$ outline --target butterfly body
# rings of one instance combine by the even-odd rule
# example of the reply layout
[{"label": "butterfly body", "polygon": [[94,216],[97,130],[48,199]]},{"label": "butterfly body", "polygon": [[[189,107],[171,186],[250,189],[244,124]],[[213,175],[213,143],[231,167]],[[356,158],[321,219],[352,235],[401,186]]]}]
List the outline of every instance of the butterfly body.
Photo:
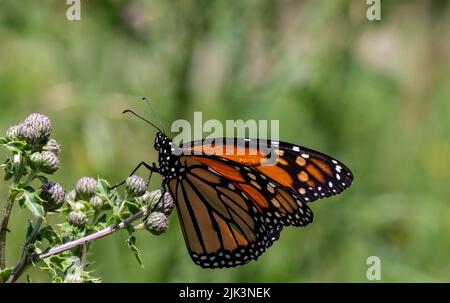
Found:
[{"label": "butterfly body", "polygon": [[283,226],[305,226],[312,222],[313,214],[307,203],[339,193],[351,185],[353,175],[344,164],[324,154],[302,147],[283,142],[252,139],[218,138],[212,141],[202,140],[178,146],[160,131],[155,138],[155,148],[159,153],[159,164],[154,166],[154,170],[163,176],[163,185],[171,194],[175,201],[186,245],[194,262],[202,267],[211,268],[234,267],[256,259],[279,238]]}]

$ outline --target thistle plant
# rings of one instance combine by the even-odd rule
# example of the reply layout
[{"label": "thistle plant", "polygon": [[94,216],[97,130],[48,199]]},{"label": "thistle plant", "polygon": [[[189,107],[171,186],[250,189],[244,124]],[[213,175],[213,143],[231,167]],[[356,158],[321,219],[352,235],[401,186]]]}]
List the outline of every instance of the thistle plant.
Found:
[{"label": "thistle plant", "polygon": [[[0,282],[14,282],[25,273],[27,268],[31,266],[48,273],[51,281],[71,283],[82,282],[98,282],[102,280],[98,277],[94,277],[88,255],[92,242],[122,229],[128,232],[127,246],[136,257],[137,261],[142,265],[139,251],[136,245],[135,233],[141,230],[148,231],[155,236],[164,233],[168,226],[168,218],[174,207],[173,200],[169,193],[164,193],[159,189],[149,192],[147,180],[135,175],[127,178],[124,189],[120,190],[111,186],[107,180],[101,178],[81,177],[71,190],[67,191],[58,183],[51,179],[60,167],[59,154],[61,148],[55,139],[51,138],[52,126],[49,118],[39,113],[30,114],[22,123],[10,127],[6,132],[5,137],[0,137],[0,145],[9,150],[11,154],[1,166],[5,174],[4,180],[10,182],[9,192],[4,203],[0,220]],[[18,261],[13,267],[6,263],[6,255],[8,228],[14,206],[29,209],[30,218],[22,251],[18,256]],[[62,224],[51,225],[47,222],[48,216],[60,216]]]}]

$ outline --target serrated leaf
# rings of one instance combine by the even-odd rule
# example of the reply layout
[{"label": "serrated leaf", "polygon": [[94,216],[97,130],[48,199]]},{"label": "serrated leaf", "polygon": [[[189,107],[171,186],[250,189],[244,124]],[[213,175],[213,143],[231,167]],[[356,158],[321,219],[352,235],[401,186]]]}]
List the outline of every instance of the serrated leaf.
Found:
[{"label": "serrated leaf", "polygon": [[9,150],[13,152],[22,152],[25,148],[27,145],[28,144],[24,141],[11,141],[4,144],[3,145]]},{"label": "serrated leaf", "polygon": [[24,192],[22,196],[19,200],[19,204],[23,207],[25,207],[30,210],[33,215],[37,217],[43,218],[45,214],[45,213],[44,209],[42,205],[38,203],[39,199],[37,197],[35,193]]},{"label": "serrated leaf", "polygon": [[105,214],[101,215],[97,220],[97,224],[104,223],[106,223],[107,219],[107,215]]},{"label": "serrated leaf", "polygon": [[10,158],[8,158],[4,163],[0,165],[0,167],[4,170],[5,174],[4,179],[6,181],[10,180],[14,175],[14,169],[13,164]]},{"label": "serrated leaf", "polygon": [[10,276],[12,272],[12,268],[11,267],[7,267],[9,268],[6,268],[2,270],[0,270],[0,283],[5,283],[8,279]]},{"label": "serrated leaf", "polygon": [[131,214],[134,214],[140,211],[139,205],[136,202],[132,201],[125,201],[124,203],[127,208]]},{"label": "serrated leaf", "polygon": [[115,223],[115,219],[114,216],[110,216],[112,217],[109,217],[107,221],[107,225],[111,225]]},{"label": "serrated leaf", "polygon": [[71,262],[66,259],[68,259],[67,254],[58,254],[60,255],[55,255],[45,259],[44,260],[44,261],[50,269],[51,268],[57,269],[61,271],[65,271],[66,270],[68,266],[72,265],[72,263]]},{"label": "serrated leaf", "polygon": [[63,242],[61,238],[56,232],[53,228],[52,226],[48,225],[46,226],[40,230],[36,238],[39,241],[45,240],[49,241],[50,245],[52,246],[58,244],[62,244]]},{"label": "serrated leaf", "polygon": [[136,242],[136,238],[131,233],[127,240],[127,244],[130,249],[133,253],[137,260],[140,266],[143,267],[143,264],[141,258],[140,253],[138,249],[135,244]]},{"label": "serrated leaf", "polygon": [[5,172],[4,181],[9,181],[14,175],[13,173],[9,172]]},{"label": "serrated leaf", "polygon": [[108,197],[111,187],[109,183],[106,180],[102,179],[99,178],[97,184],[97,190],[98,194],[105,195],[103,196]]}]

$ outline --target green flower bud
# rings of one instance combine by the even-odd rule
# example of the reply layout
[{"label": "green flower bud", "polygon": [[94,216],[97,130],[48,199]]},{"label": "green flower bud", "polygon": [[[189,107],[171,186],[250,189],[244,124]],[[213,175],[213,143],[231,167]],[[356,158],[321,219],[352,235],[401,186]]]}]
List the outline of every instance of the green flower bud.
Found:
[{"label": "green flower bud", "polygon": [[158,235],[166,231],[168,224],[169,223],[168,218],[164,213],[158,212],[152,212],[146,219],[144,223],[147,230],[148,230],[153,234]]},{"label": "green flower bud", "polygon": [[48,182],[50,183],[43,184],[41,187],[40,197],[44,200],[45,200],[44,207],[47,211],[53,211],[57,210],[62,206],[64,202],[65,194],[64,190],[60,184],[53,182]]},{"label": "green flower bud", "polygon": [[42,148],[45,151],[49,151],[54,153],[55,155],[59,155],[60,151],[60,146],[55,139],[49,139],[46,143]]},{"label": "green flower bud", "polygon": [[86,216],[82,211],[78,210],[74,210],[70,212],[68,216],[68,222],[72,225],[78,227],[82,227],[86,224],[87,220]]},{"label": "green flower bud", "polygon": [[153,201],[151,197],[151,193],[147,191],[142,196],[137,198],[136,200],[142,205],[151,205],[152,200]]},{"label": "green flower bud", "polygon": [[74,203],[76,200],[76,191],[74,190],[70,191],[65,197],[65,201],[68,203]]},{"label": "green flower bud", "polygon": [[83,202],[76,202],[71,205],[72,210],[79,211],[84,211],[85,209],[85,204],[81,203]]},{"label": "green flower bud", "polygon": [[138,197],[142,196],[146,192],[147,184],[147,183],[144,178],[141,177],[136,175],[127,178],[125,185],[126,189],[126,190],[130,195],[134,197]]},{"label": "green flower bud", "polygon": [[102,198],[96,195],[92,197],[89,202],[93,207],[95,209],[101,209],[104,204],[104,202]]},{"label": "green flower bud", "polygon": [[47,151],[43,151],[45,152],[37,152],[33,153],[30,157],[32,167],[40,171],[48,174],[52,174],[56,172],[59,168],[60,162],[59,164],[59,160],[57,157],[54,153]]},{"label": "green flower bud", "polygon": [[89,201],[92,196],[96,193],[97,184],[96,180],[90,177],[83,177],[77,182],[76,187],[75,189],[77,194],[77,198],[83,199],[84,200]]},{"label": "green flower bud", "polygon": [[161,199],[162,193],[163,192],[159,189],[158,189],[148,193],[148,204],[151,209],[158,209],[159,207],[159,205],[158,205]]},{"label": "green flower bud", "polygon": [[70,273],[68,274],[67,274],[63,282],[64,283],[82,283],[84,282],[82,277],[81,277],[79,273]]},{"label": "green flower bud", "polygon": [[14,126],[9,127],[6,133],[6,138],[13,141],[18,139],[17,134],[18,136],[18,130],[19,126],[17,125],[12,125]]}]

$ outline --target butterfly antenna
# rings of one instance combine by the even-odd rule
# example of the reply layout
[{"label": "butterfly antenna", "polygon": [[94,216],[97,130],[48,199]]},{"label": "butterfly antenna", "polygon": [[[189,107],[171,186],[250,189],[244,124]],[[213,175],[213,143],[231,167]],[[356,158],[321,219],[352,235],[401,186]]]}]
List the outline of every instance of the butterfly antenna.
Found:
[{"label": "butterfly antenna", "polygon": [[163,133],[165,133],[163,124],[159,116],[160,115],[157,115],[152,106],[150,102],[147,97],[142,97],[142,99],[148,106],[153,116],[157,119],[159,124],[161,128]]},{"label": "butterfly antenna", "polygon": [[130,113],[140,119],[147,123],[158,130],[159,131],[161,132],[161,129],[151,122],[143,117],[137,114],[131,110],[127,109],[122,112],[123,114],[128,113]]}]

